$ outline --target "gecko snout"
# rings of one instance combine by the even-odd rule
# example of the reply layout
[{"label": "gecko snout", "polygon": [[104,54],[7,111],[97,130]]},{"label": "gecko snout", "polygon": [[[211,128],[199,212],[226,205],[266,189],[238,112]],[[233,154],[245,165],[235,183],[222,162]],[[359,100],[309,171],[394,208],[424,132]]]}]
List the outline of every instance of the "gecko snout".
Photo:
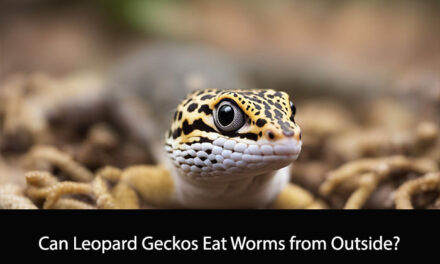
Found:
[{"label": "gecko snout", "polygon": [[265,131],[265,135],[267,139],[271,141],[279,139],[288,138],[292,138],[297,140],[298,141],[302,140],[301,139],[301,133],[300,131],[290,130],[284,130],[281,132],[276,132],[272,129],[268,129]]}]

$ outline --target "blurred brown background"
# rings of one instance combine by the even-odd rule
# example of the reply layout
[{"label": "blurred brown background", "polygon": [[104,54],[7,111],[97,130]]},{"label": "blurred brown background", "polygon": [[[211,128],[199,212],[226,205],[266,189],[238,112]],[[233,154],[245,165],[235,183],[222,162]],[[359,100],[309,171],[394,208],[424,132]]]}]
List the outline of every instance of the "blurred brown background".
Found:
[{"label": "blurred brown background", "polygon": [[[201,42],[209,44],[232,55],[252,62],[254,71],[265,86],[273,86],[296,79],[309,85],[363,87],[381,89],[422,85],[438,86],[440,55],[439,4],[434,1],[214,1],[151,1],[129,0],[89,1],[7,0],[1,2],[0,15],[1,65],[0,78],[18,72],[44,71],[53,74],[60,74],[86,68],[105,70],[114,65],[118,58],[154,41],[161,40],[190,43]],[[271,69],[275,74],[268,74],[266,69]]]}]

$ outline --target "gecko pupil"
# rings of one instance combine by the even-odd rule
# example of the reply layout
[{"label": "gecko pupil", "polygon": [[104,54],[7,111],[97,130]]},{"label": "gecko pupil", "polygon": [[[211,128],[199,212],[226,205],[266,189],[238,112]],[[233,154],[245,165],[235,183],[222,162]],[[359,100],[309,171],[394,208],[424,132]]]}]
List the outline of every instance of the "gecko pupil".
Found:
[{"label": "gecko pupil", "polygon": [[219,120],[220,123],[224,126],[226,126],[230,124],[234,119],[234,109],[229,105],[223,105],[219,110],[218,116]]}]

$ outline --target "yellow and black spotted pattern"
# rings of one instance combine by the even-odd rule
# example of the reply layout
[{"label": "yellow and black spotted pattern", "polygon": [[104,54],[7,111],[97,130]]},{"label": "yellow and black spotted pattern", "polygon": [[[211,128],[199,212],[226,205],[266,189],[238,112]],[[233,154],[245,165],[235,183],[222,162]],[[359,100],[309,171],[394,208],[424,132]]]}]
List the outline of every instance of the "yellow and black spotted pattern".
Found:
[{"label": "yellow and black spotted pattern", "polygon": [[[269,89],[261,90],[225,90],[207,89],[192,93],[177,107],[171,127],[166,136],[166,144],[173,145],[175,149],[176,145],[212,142],[219,137],[229,138],[247,143],[260,141],[271,142],[287,138],[293,138],[300,141],[301,134],[299,126],[295,122],[294,118],[295,112],[295,108],[290,99],[288,94],[284,92]],[[235,131],[229,131],[226,133],[220,130],[216,124],[214,116],[219,105],[225,100],[229,101],[239,107],[242,112],[245,121],[243,125]]]}]

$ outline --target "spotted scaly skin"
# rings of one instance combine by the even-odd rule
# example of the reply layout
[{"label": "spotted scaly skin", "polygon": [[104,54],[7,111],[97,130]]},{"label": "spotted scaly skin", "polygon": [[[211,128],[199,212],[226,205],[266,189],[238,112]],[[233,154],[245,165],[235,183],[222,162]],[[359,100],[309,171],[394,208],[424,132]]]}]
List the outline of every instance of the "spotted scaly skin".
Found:
[{"label": "spotted scaly skin", "polygon": [[[170,129],[166,134],[165,149],[175,168],[171,174],[175,187],[174,196],[181,206],[192,208],[263,208],[282,200],[282,205],[275,206],[288,208],[289,199],[304,199],[298,204],[313,202],[310,194],[298,187],[289,188],[289,170],[287,166],[297,159],[301,149],[301,131],[294,119],[296,110],[287,93],[273,90],[224,90],[208,89],[194,92],[178,106]],[[292,201],[292,208],[298,205],[297,201]]]}]

